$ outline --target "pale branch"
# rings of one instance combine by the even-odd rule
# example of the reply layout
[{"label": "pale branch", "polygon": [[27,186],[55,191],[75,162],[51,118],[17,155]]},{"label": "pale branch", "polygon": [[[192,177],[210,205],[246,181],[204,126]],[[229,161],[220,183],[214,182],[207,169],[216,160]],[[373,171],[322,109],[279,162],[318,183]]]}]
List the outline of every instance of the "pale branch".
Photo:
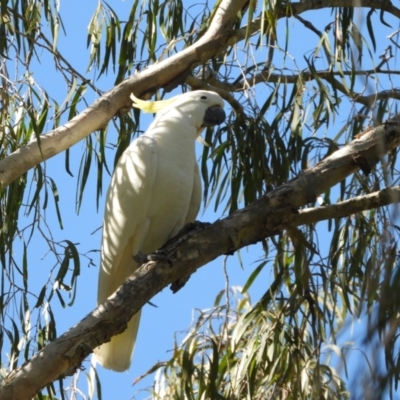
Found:
[{"label": "pale branch", "polygon": [[[231,254],[238,249],[251,245],[276,234],[291,221],[302,223],[307,221],[306,211],[296,211],[316,199],[319,195],[335,185],[360,168],[365,172],[374,167],[385,154],[400,145],[400,123],[395,119],[361,134],[353,141],[320,162],[291,181],[272,191],[249,206],[209,225],[197,223],[192,230],[185,229],[163,247],[163,252],[172,264],[153,261],[142,265],[119,289],[94,311],[67,332],[43,348],[31,359],[4,378],[0,385],[0,399],[5,400],[27,400],[32,398],[40,389],[61,376],[72,374],[96,346],[109,340],[113,336],[123,331],[131,317],[155,295],[165,287],[188,276],[222,254]],[[398,201],[398,189],[380,193],[381,200],[367,200],[372,208],[390,202]],[[338,205],[339,210],[336,214],[328,212],[324,217],[331,218],[343,216],[345,206]],[[352,205],[351,211],[356,211],[356,206]],[[382,200],[386,193],[386,201]]]},{"label": "pale branch", "polygon": [[[237,17],[237,13],[246,4],[247,0],[222,0],[217,9],[208,30],[197,42],[178,53],[128,78],[116,87],[99,98],[96,102],[63,126],[40,136],[40,144],[35,140],[24,146],[0,161],[0,185],[6,186],[33,167],[72,146],[93,132],[106,126],[111,119],[119,113],[124,112],[132,105],[129,96],[132,92],[138,95],[154,91],[163,87],[196,65],[207,62],[211,58],[224,51],[229,47],[246,38],[247,27],[233,31],[233,23]],[[349,7],[348,1],[340,0],[331,0],[317,1],[311,0],[290,4],[291,15],[297,15],[306,11],[332,7]],[[400,18],[400,11],[389,2],[383,2],[375,0],[359,0],[356,5],[360,7],[368,7],[388,12]],[[261,17],[257,17],[251,24],[250,34],[260,29]],[[282,4],[281,9],[277,10],[278,18],[287,17],[287,4]]]},{"label": "pale branch", "polygon": [[[132,92],[137,95],[152,92],[164,86],[189,70],[195,65],[207,62],[211,58],[238,42],[245,39],[247,31],[246,27],[233,31],[233,24],[237,16],[238,11],[246,4],[247,0],[222,0],[219,5],[214,15],[208,30],[197,42],[178,53],[128,78],[116,87],[99,98],[96,102],[63,126],[40,136],[40,146],[35,139],[0,161],[0,185],[5,187],[32,168],[42,162],[72,146],[93,132],[106,126],[111,119],[119,113],[125,112],[132,105],[129,96]],[[297,15],[306,11],[329,7],[349,7],[348,3],[343,0],[317,1],[310,0],[290,4],[292,15]],[[400,18],[400,11],[389,2],[382,2],[375,0],[360,0],[356,5],[386,11]],[[254,33],[261,25],[261,16],[251,23],[250,33]],[[277,11],[279,19],[287,16],[287,4],[282,4],[281,9]]]},{"label": "pale branch", "polygon": [[217,9],[208,30],[197,42],[178,53],[132,76],[99,98],[96,102],[63,126],[40,136],[40,144],[35,140],[24,146],[0,161],[0,184],[5,187],[33,167],[72,146],[93,132],[102,128],[117,114],[125,111],[131,107],[130,93],[133,93],[138,96],[157,90],[187,71],[191,69],[194,64],[205,63],[216,54],[227,48],[227,42],[232,32],[232,27],[238,12],[246,2],[246,0],[222,0]]}]

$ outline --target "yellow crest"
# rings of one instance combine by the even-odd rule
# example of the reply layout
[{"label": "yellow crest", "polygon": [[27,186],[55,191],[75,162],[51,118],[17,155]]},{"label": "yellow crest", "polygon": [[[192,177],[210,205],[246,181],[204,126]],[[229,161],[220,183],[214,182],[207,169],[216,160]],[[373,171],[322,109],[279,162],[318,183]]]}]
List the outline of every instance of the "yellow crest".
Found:
[{"label": "yellow crest", "polygon": [[149,113],[156,113],[175,101],[177,96],[171,98],[167,100],[152,101],[148,101],[142,100],[138,98],[132,93],[130,97],[134,102],[132,106],[140,109],[144,112]]}]

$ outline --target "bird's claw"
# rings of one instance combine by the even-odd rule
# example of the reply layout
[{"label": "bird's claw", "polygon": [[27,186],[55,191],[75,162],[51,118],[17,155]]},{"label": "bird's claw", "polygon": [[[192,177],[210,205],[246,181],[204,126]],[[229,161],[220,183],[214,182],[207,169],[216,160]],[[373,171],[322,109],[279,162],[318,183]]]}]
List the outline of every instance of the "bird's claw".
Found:
[{"label": "bird's claw", "polygon": [[157,262],[168,263],[172,268],[172,262],[170,259],[163,251],[158,250],[154,253],[149,254],[145,254],[140,252],[132,258],[140,265],[143,264],[147,262]]}]

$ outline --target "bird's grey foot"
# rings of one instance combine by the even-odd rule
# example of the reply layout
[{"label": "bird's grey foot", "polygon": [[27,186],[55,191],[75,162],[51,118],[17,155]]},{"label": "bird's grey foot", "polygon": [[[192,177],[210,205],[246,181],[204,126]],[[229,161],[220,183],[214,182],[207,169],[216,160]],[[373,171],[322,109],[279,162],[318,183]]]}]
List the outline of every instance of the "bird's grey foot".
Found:
[{"label": "bird's grey foot", "polygon": [[132,258],[140,265],[151,261],[153,262],[157,262],[168,263],[172,268],[172,261],[166,255],[163,251],[157,250],[156,252],[148,254],[145,254],[140,252]]}]

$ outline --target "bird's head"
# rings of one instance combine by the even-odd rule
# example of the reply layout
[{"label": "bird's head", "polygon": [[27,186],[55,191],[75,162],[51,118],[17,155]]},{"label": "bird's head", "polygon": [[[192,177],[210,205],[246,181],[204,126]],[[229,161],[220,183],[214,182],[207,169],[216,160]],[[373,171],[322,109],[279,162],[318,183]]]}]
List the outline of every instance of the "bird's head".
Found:
[{"label": "bird's head", "polygon": [[162,118],[166,116],[167,118],[180,116],[191,121],[196,127],[199,134],[205,127],[218,125],[224,122],[226,115],[223,109],[224,102],[220,95],[212,91],[198,90],[185,93],[171,98],[167,100],[155,101],[145,101],[137,98],[131,93],[131,98],[134,102],[133,106],[140,109],[145,112],[152,113],[157,113],[157,119]]}]

